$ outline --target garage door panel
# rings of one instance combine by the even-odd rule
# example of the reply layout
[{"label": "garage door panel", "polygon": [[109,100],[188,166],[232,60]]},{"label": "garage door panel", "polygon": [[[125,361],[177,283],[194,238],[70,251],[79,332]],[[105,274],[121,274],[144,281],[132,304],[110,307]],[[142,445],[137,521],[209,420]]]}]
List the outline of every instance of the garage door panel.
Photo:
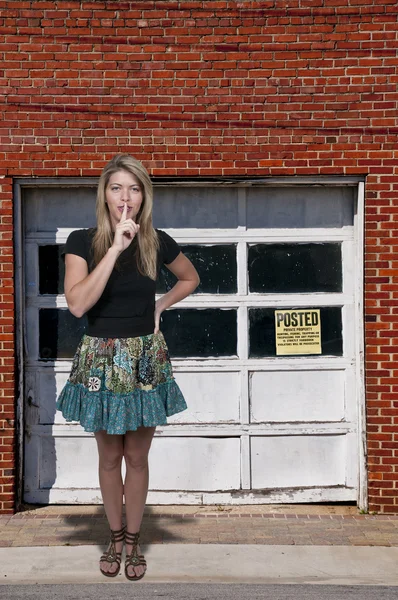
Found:
[{"label": "garage door panel", "polygon": [[[149,460],[151,490],[193,490],[214,491],[240,488],[240,438],[195,438],[191,437],[171,438],[156,437],[153,442]],[[38,462],[40,466],[38,474],[39,489],[55,488],[94,489],[98,488],[98,460],[95,440],[93,436],[65,436],[34,436],[32,443],[32,452],[37,445]]]},{"label": "garage door panel", "polygon": [[247,227],[252,228],[299,228],[340,227],[352,225],[354,212],[354,198],[355,190],[351,187],[342,187],[333,189],[333,193],[327,188],[296,187],[286,188],[280,187],[256,188],[248,188],[247,197]]},{"label": "garage door panel", "polygon": [[[240,372],[226,372],[222,373],[212,372],[181,372],[174,375],[187,401],[188,409],[168,419],[168,423],[178,423],[185,424],[194,423],[239,422],[240,386]],[[38,373],[36,400],[39,406],[39,424],[46,424],[54,423],[63,425],[65,421],[60,412],[55,410],[55,400],[59,395],[69,376],[69,372],[57,372],[49,366]]]},{"label": "garage door panel", "polygon": [[[26,199],[24,204],[25,212],[25,229],[26,233],[48,232],[54,236],[55,241],[55,233],[60,226],[79,229],[93,227],[95,226],[95,202],[96,192],[94,188],[75,187],[55,188],[50,187],[46,188],[31,188],[24,190],[24,195]],[[63,207],[67,207],[67,210],[62,210]]]},{"label": "garage door panel", "polygon": [[181,437],[179,438],[155,438],[151,449],[149,462],[150,466],[150,490],[205,490],[209,491],[233,489],[240,489],[240,438],[207,438]]},{"label": "garage door panel", "polygon": [[40,449],[39,453],[40,463],[40,470],[39,474],[40,488],[48,488],[52,487],[61,488],[99,488],[98,475],[98,458],[95,438],[91,436],[87,437],[81,436],[72,437],[44,436],[40,440]]},{"label": "garage door panel", "polygon": [[69,376],[69,372],[56,372],[56,370],[50,367],[38,372],[38,386],[37,395],[39,406],[39,424],[50,424],[54,423],[59,424],[63,424],[66,422],[59,411],[56,411],[55,403],[57,398],[65,384]]},{"label": "garage door panel", "polygon": [[345,485],[345,467],[347,459],[346,435],[310,435],[282,436],[256,437],[251,438],[252,462],[252,485],[254,489],[269,488],[334,486]]},{"label": "garage door panel", "polygon": [[252,423],[267,422],[317,422],[340,421],[344,419],[345,413],[345,382],[346,374],[345,370],[319,370],[259,371],[250,373],[250,418]]},{"label": "garage door panel", "polygon": [[187,410],[168,419],[170,423],[200,423],[233,422],[239,422],[240,382],[240,372],[225,372],[221,373],[213,372],[177,372],[175,377],[186,399],[188,406]]},{"label": "garage door panel", "polygon": [[156,198],[153,217],[155,227],[163,229],[172,228],[193,228],[197,229],[220,228],[237,228],[239,223],[238,189],[223,189],[219,187],[194,187],[174,188],[158,186],[156,190]]}]

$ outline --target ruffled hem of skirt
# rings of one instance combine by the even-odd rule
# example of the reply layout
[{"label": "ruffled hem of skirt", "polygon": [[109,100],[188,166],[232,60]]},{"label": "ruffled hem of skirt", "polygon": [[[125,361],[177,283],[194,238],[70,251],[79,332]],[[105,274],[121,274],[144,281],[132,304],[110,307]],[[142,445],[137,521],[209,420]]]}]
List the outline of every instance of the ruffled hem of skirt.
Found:
[{"label": "ruffled hem of skirt", "polygon": [[140,426],[151,427],[167,424],[167,418],[186,409],[187,405],[180,389],[173,378],[151,390],[136,389],[129,393],[115,393],[108,391],[91,392],[81,384],[73,384],[68,381],[62,391],[56,403],[57,408],[68,422],[74,421],[79,422],[86,432],[95,432],[105,430],[109,434],[123,435],[128,431],[136,431]]}]

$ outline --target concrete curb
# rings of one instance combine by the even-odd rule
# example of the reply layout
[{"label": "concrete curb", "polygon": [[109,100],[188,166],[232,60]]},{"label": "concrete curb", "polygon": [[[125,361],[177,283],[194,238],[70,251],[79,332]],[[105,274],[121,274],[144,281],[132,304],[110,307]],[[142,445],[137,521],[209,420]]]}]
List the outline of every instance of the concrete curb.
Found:
[{"label": "concrete curb", "polygon": [[[152,545],[148,548],[143,547],[148,563],[148,573],[142,583],[198,583],[315,584],[358,585],[383,585],[398,586],[398,547],[294,546],[172,544],[166,545]],[[0,548],[0,559],[2,566],[1,584],[48,584],[127,583],[122,571],[115,579],[105,578],[98,572],[98,561],[102,550],[97,546],[86,546],[64,547],[46,547]]]}]

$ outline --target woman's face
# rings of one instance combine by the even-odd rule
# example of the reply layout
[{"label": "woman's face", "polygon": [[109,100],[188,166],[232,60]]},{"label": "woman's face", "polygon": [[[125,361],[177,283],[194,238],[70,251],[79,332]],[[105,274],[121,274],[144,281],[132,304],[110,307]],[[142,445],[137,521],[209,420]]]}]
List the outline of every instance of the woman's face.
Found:
[{"label": "woman's face", "polygon": [[119,222],[123,211],[124,205],[127,204],[127,218],[135,219],[140,209],[143,199],[143,192],[137,179],[127,171],[122,170],[111,175],[105,190],[105,198],[108,206],[112,229],[114,229]]}]

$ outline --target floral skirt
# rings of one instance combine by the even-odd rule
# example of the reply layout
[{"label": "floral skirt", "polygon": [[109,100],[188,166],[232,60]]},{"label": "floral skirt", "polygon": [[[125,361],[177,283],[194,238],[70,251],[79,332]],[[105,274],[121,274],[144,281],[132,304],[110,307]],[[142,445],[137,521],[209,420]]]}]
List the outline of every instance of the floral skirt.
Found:
[{"label": "floral skirt", "polygon": [[84,335],[77,349],[69,378],[58,398],[56,406],[66,420],[80,422],[85,431],[94,432],[105,430],[109,434],[123,434],[140,426],[149,427],[167,424],[167,417],[185,410],[187,406],[181,391],[174,379],[164,334],[160,333],[131,338],[101,338]]}]

